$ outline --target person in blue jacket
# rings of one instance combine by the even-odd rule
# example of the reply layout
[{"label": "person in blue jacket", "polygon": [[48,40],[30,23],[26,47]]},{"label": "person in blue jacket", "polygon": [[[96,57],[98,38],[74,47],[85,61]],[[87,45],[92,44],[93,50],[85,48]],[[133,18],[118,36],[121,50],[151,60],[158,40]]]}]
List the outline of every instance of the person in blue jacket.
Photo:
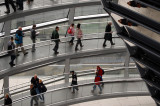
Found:
[{"label": "person in blue jacket", "polygon": [[24,35],[22,31],[22,27],[19,27],[17,31],[16,32],[15,38],[16,48],[16,54],[18,57],[19,53],[18,55],[18,49],[17,48],[20,47],[21,47],[21,49],[24,55],[28,54],[29,53],[25,51],[23,47],[23,39]]}]

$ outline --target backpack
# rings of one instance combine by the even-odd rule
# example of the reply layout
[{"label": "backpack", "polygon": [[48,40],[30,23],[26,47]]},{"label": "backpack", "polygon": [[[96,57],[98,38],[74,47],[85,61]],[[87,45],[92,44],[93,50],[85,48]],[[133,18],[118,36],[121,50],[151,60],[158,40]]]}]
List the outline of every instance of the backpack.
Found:
[{"label": "backpack", "polygon": [[43,84],[42,92],[46,92],[47,90],[46,86],[44,85]]},{"label": "backpack", "polygon": [[70,26],[67,32],[69,33],[67,34],[72,34],[72,28]]}]

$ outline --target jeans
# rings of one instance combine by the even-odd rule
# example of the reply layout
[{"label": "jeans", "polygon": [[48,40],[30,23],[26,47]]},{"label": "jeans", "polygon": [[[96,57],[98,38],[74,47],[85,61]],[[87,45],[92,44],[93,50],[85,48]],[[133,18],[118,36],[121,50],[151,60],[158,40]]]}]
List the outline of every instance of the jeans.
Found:
[{"label": "jeans", "polygon": [[81,38],[78,38],[77,43],[75,49],[79,49],[78,48],[79,43],[81,48],[82,46]]},{"label": "jeans", "polygon": [[32,97],[31,96],[30,106],[33,106],[33,99],[36,103],[37,104],[38,104],[38,100],[36,96]]},{"label": "jeans", "polygon": [[58,51],[59,45],[59,40],[55,40],[54,43],[55,41],[55,46],[53,50],[56,52]]},{"label": "jeans", "polygon": [[32,44],[33,42],[32,47],[32,52],[36,51],[35,50],[35,47],[36,39],[32,39]]},{"label": "jeans", "polygon": [[15,61],[16,56],[12,54],[11,57],[11,59],[10,64],[13,65],[14,63],[14,59]]},{"label": "jeans", "polygon": [[42,100],[42,98],[40,94],[39,96],[40,93],[38,88],[36,88],[36,93],[37,93],[39,98]]},{"label": "jeans", "polygon": [[72,45],[73,44],[74,38],[74,36],[72,36],[71,40],[69,41]]},{"label": "jeans", "polygon": [[44,99],[44,94],[41,94],[42,98],[43,102],[45,98]]},{"label": "jeans", "polygon": [[[99,88],[101,92],[102,90],[102,89],[100,85],[101,84],[97,85]],[[96,84],[94,84],[93,89],[94,91],[96,88]]]}]

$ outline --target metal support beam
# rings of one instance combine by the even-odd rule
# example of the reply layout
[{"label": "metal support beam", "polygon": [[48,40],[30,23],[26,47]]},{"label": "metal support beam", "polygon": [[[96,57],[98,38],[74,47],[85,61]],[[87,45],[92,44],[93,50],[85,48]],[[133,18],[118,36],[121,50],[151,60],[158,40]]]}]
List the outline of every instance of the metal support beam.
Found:
[{"label": "metal support beam", "polygon": [[68,25],[71,25],[74,21],[75,12],[75,8],[70,8],[69,11],[68,19],[69,19]]},{"label": "metal support beam", "polygon": [[65,78],[65,84],[68,85],[69,84],[69,80],[70,68],[70,58],[66,58],[68,59],[65,59],[65,68],[64,72]]},{"label": "metal support beam", "polygon": [[128,49],[127,52],[124,65],[126,67],[124,71],[124,76],[125,78],[129,78],[129,70],[128,66],[129,68],[130,59],[130,55]]},{"label": "metal support beam", "polygon": [[4,96],[7,92],[9,95],[9,76],[5,76],[3,80],[4,93]]},{"label": "metal support beam", "polygon": [[[4,30],[3,30],[5,33],[4,46],[4,50],[7,50],[8,48],[8,42],[10,38],[9,35],[10,37],[11,24],[11,20],[7,21],[4,23]],[[6,37],[7,36],[9,37]]]}]

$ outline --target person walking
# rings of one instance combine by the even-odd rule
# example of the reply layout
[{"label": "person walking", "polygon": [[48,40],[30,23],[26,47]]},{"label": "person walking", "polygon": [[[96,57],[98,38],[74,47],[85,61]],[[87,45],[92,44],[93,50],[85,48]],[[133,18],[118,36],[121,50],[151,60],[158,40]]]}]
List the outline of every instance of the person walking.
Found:
[{"label": "person walking", "polygon": [[15,66],[14,61],[16,57],[15,50],[14,38],[12,37],[11,37],[9,42],[8,43],[8,53],[11,57],[11,59],[10,63],[9,63],[11,67]]},{"label": "person walking", "polygon": [[70,46],[71,45],[75,44],[73,43],[74,39],[75,29],[74,28],[74,24],[72,23],[69,28],[67,32],[70,37],[71,35],[71,40],[69,42]]},{"label": "person walking", "polygon": [[44,92],[48,91],[47,90],[46,86],[43,84],[42,80],[39,80],[38,88],[41,94],[43,102],[44,102],[45,98],[44,97]]},{"label": "person walking", "polygon": [[55,47],[53,48],[54,54],[58,54],[59,52],[58,51],[60,39],[59,40],[59,35],[58,30],[59,32],[59,27],[57,25],[55,29],[52,33],[52,37],[51,38],[55,43]]},{"label": "person walking", "polygon": [[6,94],[5,97],[4,101],[4,105],[8,106],[12,106],[12,100],[9,96],[9,94]]},{"label": "person walking", "polygon": [[95,81],[94,79],[95,85],[94,83],[93,90],[91,92],[93,93],[95,90],[97,85],[99,87],[100,91],[99,93],[101,94],[102,93],[102,89],[100,85],[100,81],[102,81],[102,79],[100,75],[99,76],[98,72],[96,72]]},{"label": "person walking", "polygon": [[73,71],[69,72],[72,74],[72,81],[71,86],[73,86],[73,92],[71,93],[75,93],[75,89],[78,91],[79,90],[77,84],[78,86],[77,80],[77,76],[75,72]]},{"label": "person walking", "polygon": [[23,41],[24,33],[22,31],[22,27],[21,28],[20,26],[16,32],[15,42],[16,44],[16,55],[18,56],[19,55],[18,52],[18,47],[21,47],[21,49],[24,55],[28,54],[29,53],[25,51],[23,45]]},{"label": "person walking", "polygon": [[[103,81],[103,78],[102,77],[104,73],[104,70],[99,66],[97,66],[97,72],[101,77],[101,81]],[[104,86],[104,82],[101,82],[102,86]]]},{"label": "person walking", "polygon": [[[38,88],[39,84],[39,79],[35,73],[34,77],[31,78],[31,84],[33,84],[37,94],[40,94],[40,92]],[[38,96],[42,101],[42,99],[41,95],[38,95]]]},{"label": "person walking", "polygon": [[30,36],[33,44],[32,47],[32,52],[35,52],[36,48],[35,50],[36,37],[37,35],[38,37],[38,32],[36,32],[35,28],[36,30],[36,25],[33,25],[31,31],[31,36]]},{"label": "person walking", "polygon": [[24,9],[23,4],[23,0],[16,0],[16,5],[17,3],[18,10],[23,10]]},{"label": "person walking", "polygon": [[4,12],[7,14],[11,13],[10,12],[10,8],[9,5],[10,3],[13,9],[15,13],[16,11],[16,6],[14,4],[13,0],[5,0],[5,4],[7,11]]},{"label": "person walking", "polygon": [[34,105],[38,105],[38,99],[36,95],[37,95],[36,91],[33,84],[31,84],[30,87],[30,93],[32,97],[31,96],[30,106],[33,106],[33,100],[37,103]]},{"label": "person walking", "polygon": [[83,47],[81,40],[83,34],[81,28],[80,29],[81,25],[81,23],[80,25],[78,22],[76,31],[77,39],[77,43],[75,49],[76,52],[78,49],[78,45],[80,45],[80,47]]},{"label": "person walking", "polygon": [[104,40],[103,47],[104,47],[108,46],[106,45],[106,41],[109,40],[111,44],[111,45],[115,45],[115,43],[113,43],[112,38],[112,29],[111,28],[112,22],[109,22],[107,26],[106,27],[105,31]]}]

